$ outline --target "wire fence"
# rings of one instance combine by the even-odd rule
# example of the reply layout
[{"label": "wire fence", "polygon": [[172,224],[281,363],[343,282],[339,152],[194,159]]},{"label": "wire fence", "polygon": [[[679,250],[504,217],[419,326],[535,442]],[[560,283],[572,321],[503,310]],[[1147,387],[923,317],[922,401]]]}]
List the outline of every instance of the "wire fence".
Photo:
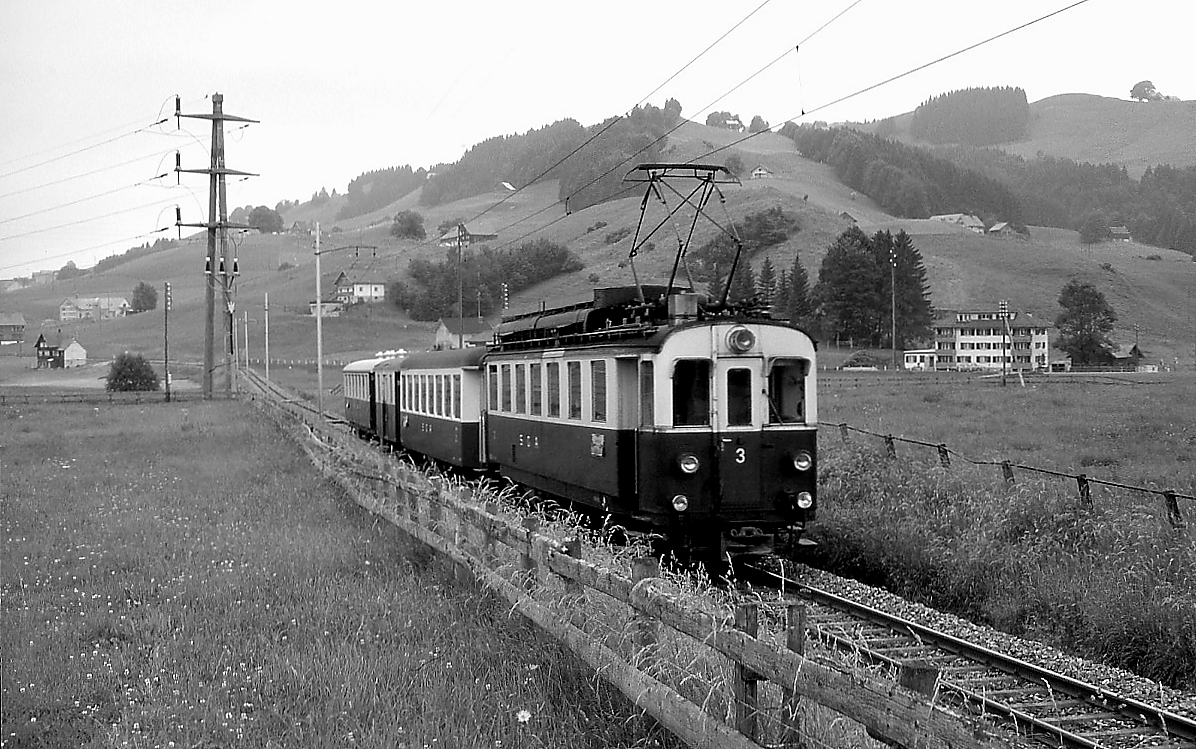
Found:
[{"label": "wire fence", "polygon": [[1168,489],[1158,489],[1091,477],[1082,473],[1076,474],[1017,463],[1007,460],[982,460],[969,457],[951,448],[945,443],[934,443],[922,440],[879,433],[845,423],[828,423],[824,426],[838,427],[842,441],[847,445],[850,441],[850,431],[884,440],[886,457],[891,460],[897,458],[896,443],[900,442],[936,450],[941,465],[945,468],[951,468],[953,458],[977,466],[992,466],[1001,468],[1003,479],[1009,484],[1015,483],[1015,470],[1045,475],[1061,479],[1075,481],[1080,501],[1086,508],[1091,509],[1093,505],[1091,487],[1097,485],[1162,497],[1170,525],[1177,529],[1185,528],[1186,524],[1178,500],[1196,501],[1195,496]]}]

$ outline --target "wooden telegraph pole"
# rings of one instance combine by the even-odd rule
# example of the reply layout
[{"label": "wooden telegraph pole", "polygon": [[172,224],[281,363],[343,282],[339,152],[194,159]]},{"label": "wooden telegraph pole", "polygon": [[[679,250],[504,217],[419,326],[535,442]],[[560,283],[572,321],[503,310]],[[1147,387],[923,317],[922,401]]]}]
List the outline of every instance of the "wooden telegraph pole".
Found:
[{"label": "wooden telegraph pole", "polygon": [[233,317],[234,308],[233,287],[238,270],[236,258],[232,257],[228,235],[228,228],[251,228],[245,225],[231,224],[227,220],[226,175],[257,176],[256,174],[229,169],[225,166],[223,122],[227,121],[254,123],[259,121],[226,114],[222,111],[223,95],[215,92],[212,96],[213,113],[181,113],[181,99],[176,96],[176,122],[182,118],[207,119],[212,121],[211,150],[211,163],[208,169],[182,169],[180,157],[176,154],[176,173],[193,173],[209,175],[210,188],[208,221],[204,223],[182,223],[180,213],[176,213],[176,226],[181,227],[206,228],[208,233],[207,256],[205,267],[205,341],[203,381],[203,398],[209,401],[213,396],[213,374],[215,367],[215,296],[217,284],[221,287],[223,299],[227,311],[222,314],[226,322],[230,349],[226,372],[228,393],[231,398],[233,385],[232,372],[236,362],[232,359]]}]

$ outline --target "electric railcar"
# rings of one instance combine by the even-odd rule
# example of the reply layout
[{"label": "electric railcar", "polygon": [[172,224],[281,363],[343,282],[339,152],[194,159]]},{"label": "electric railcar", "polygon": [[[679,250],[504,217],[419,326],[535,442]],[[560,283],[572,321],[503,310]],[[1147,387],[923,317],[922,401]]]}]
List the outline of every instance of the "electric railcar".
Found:
[{"label": "electric railcar", "polygon": [[593,301],[504,318],[490,347],[415,354],[404,359],[356,361],[345,368],[346,417],[362,432],[417,453],[461,467],[487,470],[635,529],[657,532],[688,553],[720,557],[772,551],[780,537],[796,543],[816,512],[817,400],[815,343],[802,331],[781,321],[706,304],[700,296],[670,287],[595,289]]}]

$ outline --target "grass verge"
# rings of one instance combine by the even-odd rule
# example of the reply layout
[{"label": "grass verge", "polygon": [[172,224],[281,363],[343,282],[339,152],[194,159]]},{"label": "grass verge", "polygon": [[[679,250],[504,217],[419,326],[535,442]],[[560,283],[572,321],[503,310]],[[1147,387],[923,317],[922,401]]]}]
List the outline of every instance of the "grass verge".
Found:
[{"label": "grass verge", "polygon": [[295,445],[258,414],[237,403],[215,402],[196,405],[10,407],[1,411],[0,522],[3,528],[0,747],[76,746],[197,747],[672,746],[676,741],[555,644],[542,638],[483,593],[453,587],[400,532],[360,510],[318,474]]}]

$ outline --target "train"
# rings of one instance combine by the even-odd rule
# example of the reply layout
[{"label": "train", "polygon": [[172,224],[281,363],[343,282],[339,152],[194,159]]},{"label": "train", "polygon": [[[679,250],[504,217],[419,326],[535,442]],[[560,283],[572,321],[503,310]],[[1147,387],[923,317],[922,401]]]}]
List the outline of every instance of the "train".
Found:
[{"label": "train", "polygon": [[808,334],[786,322],[715,308],[693,291],[638,286],[595,289],[590,301],[503,318],[490,345],[357,361],[343,367],[345,418],[361,435],[459,469],[501,476],[582,511],[668,539],[669,547],[690,558],[711,559],[775,552],[779,543],[797,544],[816,513],[817,425],[816,344]]},{"label": "train", "polygon": [[[712,563],[810,543],[804,535],[817,513],[817,343],[802,329],[774,317],[760,300],[728,301],[728,292],[743,250],[733,222],[722,224],[704,210],[711,196],[739,180],[722,165],[651,163],[634,167],[624,180],[647,185],[628,259],[635,285],[593,289],[592,299],[503,317],[489,345],[351,362],[344,370],[345,419],[364,436],[447,465],[503,477],[606,522],[664,539],[678,557]],[[737,245],[719,300],[697,293],[685,254],[700,216]],[[667,284],[642,284],[634,260],[653,235],[667,225],[675,226],[678,247]],[[645,220],[651,197],[665,205],[669,215],[646,232]],[[683,208],[694,210],[688,239],[675,219]],[[674,187],[678,181],[693,186],[687,196]],[[668,207],[669,195],[683,196],[674,207]]]}]

